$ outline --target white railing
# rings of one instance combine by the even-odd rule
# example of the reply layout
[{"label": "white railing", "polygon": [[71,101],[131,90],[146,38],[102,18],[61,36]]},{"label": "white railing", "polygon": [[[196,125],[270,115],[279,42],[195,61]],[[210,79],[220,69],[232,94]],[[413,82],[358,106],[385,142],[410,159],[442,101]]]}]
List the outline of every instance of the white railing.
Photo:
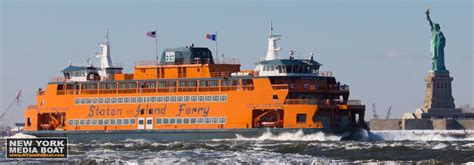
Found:
[{"label": "white railing", "polygon": [[[214,63],[217,64],[240,64],[240,59],[234,58],[223,58],[225,59],[217,58],[219,59],[214,59]],[[171,64],[162,63],[159,61],[136,61],[135,64],[135,66],[158,66],[169,65]],[[193,60],[184,62],[175,62],[174,65],[189,64],[207,64],[210,62],[205,60],[204,62],[201,62],[201,59],[197,59]],[[171,65],[173,65],[172,63]]]},{"label": "white railing", "polygon": [[357,99],[358,100],[349,100],[347,101],[347,105],[362,105],[362,101]]},{"label": "white railing", "polygon": [[318,71],[317,75],[318,73],[318,76],[323,77],[334,77],[332,72],[330,71]]}]

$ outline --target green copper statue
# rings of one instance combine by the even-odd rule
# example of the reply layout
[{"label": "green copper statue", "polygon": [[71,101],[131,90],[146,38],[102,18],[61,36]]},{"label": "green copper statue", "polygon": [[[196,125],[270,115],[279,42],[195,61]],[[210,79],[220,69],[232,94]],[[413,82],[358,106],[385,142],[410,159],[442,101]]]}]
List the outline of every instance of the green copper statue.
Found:
[{"label": "green copper statue", "polygon": [[430,9],[428,8],[425,12],[430,25],[432,34],[431,39],[431,45],[432,65],[432,71],[436,72],[443,71],[447,71],[445,67],[444,58],[444,48],[446,43],[446,39],[443,34],[440,30],[440,25],[437,23],[433,23],[429,15],[430,13]]}]

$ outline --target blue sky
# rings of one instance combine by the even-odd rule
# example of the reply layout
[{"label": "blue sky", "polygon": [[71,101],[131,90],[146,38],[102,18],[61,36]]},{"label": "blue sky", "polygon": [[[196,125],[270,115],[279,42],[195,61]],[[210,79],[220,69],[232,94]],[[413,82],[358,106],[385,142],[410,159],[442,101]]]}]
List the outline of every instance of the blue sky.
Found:
[{"label": "blue sky", "polygon": [[[114,63],[120,63],[125,67],[127,72],[131,72],[135,61],[154,59],[154,41],[145,35],[147,31],[158,29],[158,46],[161,52],[164,48],[185,46],[193,43],[198,46],[206,46],[214,50],[214,44],[204,38],[205,33],[218,32],[219,52],[230,58],[240,58],[243,69],[253,69],[256,58],[266,56],[269,19],[273,19],[275,33],[283,35],[278,45],[283,48],[279,56],[286,58],[289,50],[296,50],[296,56],[307,56],[314,51],[316,60],[323,64],[321,70],[333,71],[339,81],[351,85],[351,99],[362,99],[367,106],[366,120],[371,118],[371,103],[376,103],[380,115],[384,116],[388,107],[392,105],[392,117],[399,117],[406,112],[414,112],[416,108],[422,106],[424,90],[424,77],[430,68],[429,42],[431,33],[424,11],[428,6],[432,8],[432,20],[441,24],[441,29],[447,38],[446,55],[446,64],[453,77],[453,93],[456,105],[473,104],[473,62],[473,2],[467,0],[441,1],[298,1],[283,0],[277,1],[148,1],[49,1],[3,0],[1,4],[1,56],[0,107],[2,111],[6,108],[18,89],[23,89],[24,93],[23,107],[29,104],[35,104],[34,95],[38,88],[44,88],[50,77],[60,76],[60,71],[69,64],[69,59],[75,64],[85,63],[88,57],[96,61],[95,54],[98,50],[98,43],[104,40],[105,27],[110,29],[111,52]],[[13,120],[22,119],[22,112],[16,111],[12,116]]]}]

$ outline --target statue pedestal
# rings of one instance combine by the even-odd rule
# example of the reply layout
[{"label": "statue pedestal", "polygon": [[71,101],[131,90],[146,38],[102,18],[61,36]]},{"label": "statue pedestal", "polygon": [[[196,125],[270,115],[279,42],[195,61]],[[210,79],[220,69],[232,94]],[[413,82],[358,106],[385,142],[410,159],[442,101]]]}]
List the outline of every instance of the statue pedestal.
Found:
[{"label": "statue pedestal", "polygon": [[422,118],[428,118],[434,115],[441,117],[452,113],[456,114],[460,113],[458,109],[455,109],[454,99],[452,95],[452,87],[451,83],[454,79],[449,75],[449,71],[430,71],[425,78],[425,83],[426,85],[425,90],[424,105],[422,109],[424,113]]}]

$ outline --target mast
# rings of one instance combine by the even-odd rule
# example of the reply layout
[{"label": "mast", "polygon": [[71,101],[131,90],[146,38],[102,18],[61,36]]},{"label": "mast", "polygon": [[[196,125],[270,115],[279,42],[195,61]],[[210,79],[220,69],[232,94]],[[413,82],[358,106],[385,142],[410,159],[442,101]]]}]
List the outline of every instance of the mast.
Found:
[{"label": "mast", "polygon": [[108,77],[106,73],[106,69],[113,66],[110,53],[110,45],[108,37],[108,28],[106,28],[105,41],[106,42],[100,43],[101,51],[102,52],[98,53],[97,57],[100,63],[100,67],[99,74],[102,80],[106,79]]},{"label": "mast", "polygon": [[278,41],[280,39],[281,35],[273,35],[273,29],[272,20],[270,20],[270,32],[268,40],[268,45],[267,54],[265,60],[273,60],[278,59],[278,51],[282,49],[279,47],[277,47],[277,45],[276,41]]}]

